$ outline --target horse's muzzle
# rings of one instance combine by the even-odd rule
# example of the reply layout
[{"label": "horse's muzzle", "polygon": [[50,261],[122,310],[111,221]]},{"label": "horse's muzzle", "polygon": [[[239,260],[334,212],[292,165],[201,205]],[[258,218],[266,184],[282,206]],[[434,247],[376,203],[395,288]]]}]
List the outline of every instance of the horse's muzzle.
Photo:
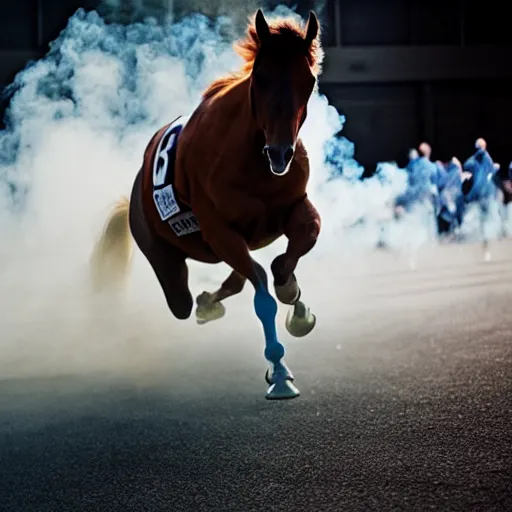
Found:
[{"label": "horse's muzzle", "polygon": [[269,160],[271,170],[273,174],[281,176],[287,173],[289,169],[289,165],[294,155],[294,147],[291,145],[266,145],[263,151]]}]

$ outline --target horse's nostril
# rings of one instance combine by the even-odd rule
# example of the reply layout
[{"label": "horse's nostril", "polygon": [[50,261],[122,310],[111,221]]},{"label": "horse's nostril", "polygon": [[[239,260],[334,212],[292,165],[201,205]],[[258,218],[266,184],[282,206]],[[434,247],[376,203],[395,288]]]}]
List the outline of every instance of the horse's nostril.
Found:
[{"label": "horse's nostril", "polygon": [[273,174],[283,174],[286,170],[294,154],[293,146],[289,145],[278,145],[274,146],[268,145],[264,147],[264,152],[267,156],[270,162]]},{"label": "horse's nostril", "polygon": [[288,164],[293,157],[294,153],[294,150],[292,146],[265,146],[263,151],[270,160],[278,162],[282,162]]},{"label": "horse's nostril", "polygon": [[284,160],[287,165],[290,162],[294,155],[294,150],[292,146],[290,146],[285,150],[284,155]]},{"label": "horse's nostril", "polygon": [[266,148],[266,152],[269,159],[273,161],[279,161],[281,157],[281,153],[279,149],[279,147],[271,146],[267,146]]}]

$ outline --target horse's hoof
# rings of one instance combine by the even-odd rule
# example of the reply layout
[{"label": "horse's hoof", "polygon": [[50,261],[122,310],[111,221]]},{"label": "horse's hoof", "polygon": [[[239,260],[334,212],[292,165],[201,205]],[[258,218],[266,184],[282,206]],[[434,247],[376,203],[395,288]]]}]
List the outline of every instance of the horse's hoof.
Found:
[{"label": "horse's hoof", "polygon": [[207,292],[204,292],[196,298],[196,302],[197,306],[196,311],[196,320],[197,324],[202,325],[221,318],[224,316],[226,311],[224,305],[220,302],[212,300],[212,295]]},{"label": "horse's hoof", "polygon": [[301,301],[297,301],[294,306],[293,309],[288,312],[285,325],[288,332],[295,337],[304,337],[312,331],[316,323],[316,316],[310,312],[309,308],[304,305]]},{"label": "horse's hoof", "polygon": [[266,394],[265,398],[268,400],[283,400],[292,399],[297,397],[301,394],[298,389],[291,380],[284,378],[278,378],[275,382],[271,384]]},{"label": "horse's hoof", "polygon": [[[265,374],[265,379],[266,383],[270,386],[274,383],[274,381],[272,377],[272,369],[268,368]],[[292,382],[294,381],[294,377],[292,373],[286,368],[286,374],[282,377]]]},{"label": "horse's hoof", "polygon": [[293,305],[300,299],[301,291],[299,287],[295,276],[292,274],[288,280],[284,285],[280,286],[274,286],[277,299],[284,304]]}]

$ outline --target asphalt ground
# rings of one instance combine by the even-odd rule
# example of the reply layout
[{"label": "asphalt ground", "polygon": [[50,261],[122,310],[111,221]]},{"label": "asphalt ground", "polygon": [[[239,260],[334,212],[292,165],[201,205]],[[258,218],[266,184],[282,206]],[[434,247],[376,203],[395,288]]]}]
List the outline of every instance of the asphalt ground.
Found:
[{"label": "asphalt ground", "polygon": [[[317,329],[306,338],[297,341],[283,335],[301,396],[290,402],[266,402],[261,331],[250,315],[234,323],[232,314],[214,325],[191,327],[190,333],[200,329],[204,339],[194,345],[182,337],[153,346],[150,356],[140,348],[147,340],[130,341],[116,348],[118,358],[145,364],[117,365],[105,355],[103,365],[59,367],[41,364],[45,351],[4,367],[0,390],[0,510],[8,512],[253,511],[331,511],[444,510],[485,511],[512,510],[512,339],[510,242],[496,246],[491,263],[482,263],[479,247],[446,247],[423,253],[414,272],[388,253],[378,254],[339,276],[339,294],[316,299]],[[249,309],[250,292],[226,306]],[[323,273],[316,278],[320,287],[334,278]]]}]

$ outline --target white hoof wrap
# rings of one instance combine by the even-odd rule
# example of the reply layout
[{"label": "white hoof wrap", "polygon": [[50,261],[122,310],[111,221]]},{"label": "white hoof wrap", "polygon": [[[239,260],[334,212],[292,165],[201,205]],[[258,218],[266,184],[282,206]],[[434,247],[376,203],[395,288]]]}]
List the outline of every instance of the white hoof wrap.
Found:
[{"label": "white hoof wrap", "polygon": [[269,400],[283,400],[292,399],[301,395],[298,389],[294,384],[294,379],[293,375],[287,367],[283,364],[281,364],[279,370],[274,370],[268,369],[265,375],[265,381],[270,385],[265,397]]},{"label": "white hoof wrap", "polygon": [[293,309],[288,312],[285,325],[288,332],[295,337],[304,337],[312,331],[316,324],[316,318],[305,304],[298,300],[293,307]]},{"label": "white hoof wrap", "polygon": [[197,306],[196,311],[196,320],[199,325],[202,325],[221,318],[224,316],[226,311],[224,306],[221,302],[213,300],[213,295],[207,292],[204,292],[196,298],[196,302]]}]

